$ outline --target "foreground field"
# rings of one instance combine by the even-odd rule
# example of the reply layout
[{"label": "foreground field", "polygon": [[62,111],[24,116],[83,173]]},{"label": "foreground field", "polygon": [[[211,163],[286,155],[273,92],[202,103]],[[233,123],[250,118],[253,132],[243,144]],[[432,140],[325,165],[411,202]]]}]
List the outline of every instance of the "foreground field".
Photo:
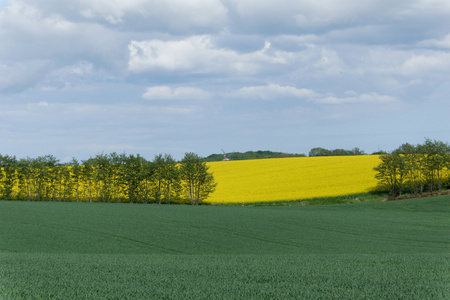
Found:
[{"label": "foreground field", "polygon": [[174,206],[88,203],[12,202],[0,201],[0,299],[151,299],[259,299],[263,298],[284,299],[288,298],[329,299],[355,298],[378,299],[448,299],[450,295],[450,220],[450,196],[424,199],[362,204],[294,207],[260,207]]},{"label": "foreground field", "polygon": [[218,184],[216,191],[204,202],[211,203],[245,203],[294,200],[340,196],[344,195],[366,193],[375,188],[377,184],[373,168],[381,162],[378,155],[364,155],[362,156],[346,156],[308,157],[237,161],[213,162],[208,164]]}]

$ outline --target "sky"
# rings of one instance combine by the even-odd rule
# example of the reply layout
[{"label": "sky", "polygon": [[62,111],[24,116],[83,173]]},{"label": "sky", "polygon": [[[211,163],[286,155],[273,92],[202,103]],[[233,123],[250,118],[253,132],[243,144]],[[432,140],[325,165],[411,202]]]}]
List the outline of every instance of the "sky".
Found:
[{"label": "sky", "polygon": [[139,154],[150,160],[157,154],[167,153],[180,160],[187,151],[206,157],[212,153],[265,150],[307,154],[314,147],[351,149],[357,147],[369,154],[380,150],[391,151],[404,143],[417,144],[428,138],[450,143],[450,1],[446,0],[277,0],[36,0],[0,0],[0,153],[24,158],[52,154],[65,163],[73,157],[82,160],[103,152]]}]

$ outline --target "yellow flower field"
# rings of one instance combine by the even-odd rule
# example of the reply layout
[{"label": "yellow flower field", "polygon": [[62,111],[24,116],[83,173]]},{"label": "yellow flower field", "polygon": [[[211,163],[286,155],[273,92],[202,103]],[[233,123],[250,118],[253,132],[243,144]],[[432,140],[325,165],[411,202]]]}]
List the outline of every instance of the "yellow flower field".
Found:
[{"label": "yellow flower field", "polygon": [[286,158],[237,161],[225,161],[208,163],[218,185],[215,192],[204,202],[213,203],[248,203],[253,202],[295,200],[337,196],[367,192],[377,185],[373,168],[380,163],[379,156],[371,155],[361,156],[342,156]]}]

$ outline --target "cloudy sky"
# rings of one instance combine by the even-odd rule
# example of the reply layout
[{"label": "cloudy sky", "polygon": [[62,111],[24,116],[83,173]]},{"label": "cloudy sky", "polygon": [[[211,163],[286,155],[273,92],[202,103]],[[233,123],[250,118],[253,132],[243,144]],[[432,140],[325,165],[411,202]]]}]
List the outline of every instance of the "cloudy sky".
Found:
[{"label": "cloudy sky", "polygon": [[380,150],[390,151],[404,143],[422,143],[425,137],[450,142],[450,1],[446,0],[271,0],[0,0],[0,153],[21,157],[53,154],[63,162],[73,157],[84,159],[101,152],[138,153],[151,160],[157,153],[169,153],[178,158],[191,151],[203,156],[228,151],[267,150],[307,154],[312,147],[352,149],[356,146],[368,153]]}]

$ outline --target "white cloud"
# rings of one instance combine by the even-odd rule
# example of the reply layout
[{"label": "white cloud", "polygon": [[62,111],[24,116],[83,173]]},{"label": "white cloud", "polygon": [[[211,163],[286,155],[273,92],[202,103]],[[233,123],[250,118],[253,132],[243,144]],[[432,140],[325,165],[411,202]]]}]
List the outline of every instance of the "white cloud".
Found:
[{"label": "white cloud", "polygon": [[320,42],[323,42],[323,40],[320,36],[313,34],[298,35],[288,34],[282,34],[275,37],[276,41],[283,43],[294,43],[294,44],[303,46],[304,45],[311,45],[316,44]]},{"label": "white cloud", "polygon": [[63,61],[71,61],[71,63],[82,60],[88,61],[92,59],[113,69],[121,61],[126,61],[126,47],[125,34],[114,31],[98,24],[67,20],[63,15],[56,13],[46,13],[42,7],[38,7],[25,1],[16,1],[0,13],[0,40],[9,47],[0,47],[0,59],[17,60],[46,59],[58,62]]},{"label": "white cloud", "polygon": [[[149,123],[168,122],[173,121],[182,116],[188,116],[194,113],[195,109],[189,106],[182,106],[142,105],[122,103],[110,105],[83,103],[60,103],[56,102],[40,101],[40,102],[21,104],[0,104],[0,115],[5,124],[12,124],[20,128],[29,127],[31,131],[39,131],[39,128],[45,127],[46,130],[60,130],[64,128],[68,129],[73,127],[82,128],[87,128],[92,127],[92,130],[103,130],[103,125],[117,127],[121,124],[125,125],[131,120],[141,123]],[[36,127],[32,124],[40,124]],[[83,120],[87,122],[79,122]]]},{"label": "white cloud", "polygon": [[[28,34],[32,36],[38,36],[42,37],[56,33],[64,34],[66,32],[75,29],[76,24],[65,19],[61,15],[53,13],[54,14],[46,15],[41,10],[33,4],[27,4],[26,1],[14,1],[11,5],[4,9],[0,14],[0,19],[1,31],[4,35],[9,30],[14,30],[15,34]],[[36,23],[39,23],[39,27],[35,27]]]},{"label": "white cloud", "polygon": [[270,0],[229,0],[229,8],[235,9],[240,18],[241,22],[255,31],[270,30],[269,26],[278,25],[271,31],[290,31],[294,28],[302,30],[313,30],[316,28],[328,28],[335,29],[334,25],[347,26],[374,24],[399,20],[405,21],[406,19],[411,21],[426,18],[433,16],[441,16],[450,13],[450,3],[446,0],[403,0],[399,1],[379,0],[367,0],[363,1],[345,0],[338,1],[332,0],[324,0],[320,1],[312,0],[303,0],[299,1],[287,0],[272,1]]},{"label": "white cloud", "polygon": [[320,71],[321,75],[335,75],[339,74],[346,69],[345,63],[341,58],[339,54],[335,50],[324,48],[320,49],[320,58],[315,62],[313,66]]},{"label": "white cloud", "polygon": [[45,60],[31,60],[16,63],[0,64],[0,88],[0,92],[20,92],[32,88],[36,88],[44,90],[55,90],[75,85],[83,81],[86,82],[92,79],[94,72],[93,65],[87,62],[81,61],[73,65],[68,65],[55,69],[55,63]]},{"label": "white cloud", "polygon": [[301,89],[291,86],[283,86],[276,84],[270,84],[263,86],[250,86],[241,88],[238,90],[228,94],[229,96],[247,99],[278,100],[295,98],[300,99],[304,99],[312,103],[325,104],[345,104],[349,103],[376,104],[383,104],[396,103],[400,101],[400,99],[394,96],[386,95],[381,95],[375,92],[360,94],[352,90],[346,91],[344,97],[337,96],[332,93],[322,94],[310,89],[301,88]]},{"label": "white cloud", "polygon": [[76,63],[75,64],[63,66],[51,72],[50,76],[55,77],[61,78],[71,76],[84,76],[92,74],[94,70],[93,64],[89,62],[84,61],[80,61]]},{"label": "white cloud", "polygon": [[375,92],[369,93],[358,94],[353,91],[348,91],[346,94],[351,97],[337,97],[333,95],[318,98],[316,101],[317,103],[326,104],[345,104],[349,103],[350,104],[355,103],[365,104],[363,103],[370,104],[384,104],[395,103],[401,100],[396,97],[385,95],[381,95]]},{"label": "white cloud", "polygon": [[423,47],[429,47],[446,48],[450,48],[450,34],[447,35],[441,39],[429,39],[418,43],[418,46]]},{"label": "white cloud", "polygon": [[445,0],[414,0],[412,1],[407,1],[407,4],[405,6],[398,9],[399,13],[403,15],[421,16],[428,15],[433,15],[437,16],[441,14],[445,14],[450,12],[450,5],[449,1]]},{"label": "white cloud", "polygon": [[[345,67],[348,74],[356,74],[359,76],[370,76],[377,81],[370,84],[374,85],[383,82],[392,82],[400,80],[400,85],[404,85],[413,80],[417,83],[421,82],[425,83],[435,79],[436,74],[446,74],[450,68],[450,53],[443,51],[427,50],[419,48],[400,49],[396,47],[382,46],[362,46],[348,47],[343,47],[338,54],[345,55]],[[349,53],[345,54],[346,49]]]},{"label": "white cloud", "polygon": [[419,74],[421,75],[429,73],[442,72],[447,72],[450,68],[450,53],[444,52],[431,52],[429,53],[415,54],[404,62],[401,67],[401,72],[406,75]]},{"label": "white cloud", "polygon": [[56,3],[47,4],[48,0],[39,0],[41,7],[45,7],[48,12],[56,10],[70,19],[82,18],[91,21],[103,23],[107,26],[114,26],[118,25],[127,30],[156,30],[174,32],[178,33],[183,32],[219,30],[224,26],[227,20],[227,10],[223,5],[220,0],[173,0],[169,1],[163,0],[132,0],[122,1],[100,0],[81,0],[72,2],[70,10]]},{"label": "white cloud", "polygon": [[289,98],[312,98],[318,95],[315,92],[309,89],[299,89],[295,87],[291,86],[283,86],[276,84],[270,84],[263,86],[254,86],[244,87],[228,95],[235,97],[248,98],[254,98],[267,100]]},{"label": "white cloud", "polygon": [[392,2],[386,1],[359,1],[345,0],[341,1],[327,0],[318,1],[314,0],[304,0],[300,1],[284,0],[277,1],[265,0],[230,0],[240,17],[242,22],[254,30],[258,30],[258,27],[264,30],[270,30],[267,26],[279,25],[272,30],[291,30],[295,28],[305,29],[320,28],[336,24],[345,25],[357,23],[369,19],[373,19],[373,16],[396,6]]},{"label": "white cloud", "polygon": [[37,88],[45,90],[56,90],[65,88],[69,88],[83,83],[87,83],[91,82],[95,75],[98,75],[95,70],[93,64],[85,61],[80,61],[72,65],[68,65],[55,69],[51,70],[50,69],[46,75],[41,77],[37,85]]},{"label": "white cloud", "polygon": [[42,74],[48,72],[51,66],[51,62],[43,60],[33,60],[29,61],[26,61],[11,63],[2,64],[0,60],[0,92],[5,91],[12,91],[16,92],[33,86],[42,79]]},{"label": "white cloud", "polygon": [[180,87],[172,89],[171,87],[167,86],[153,86],[146,89],[146,92],[141,96],[145,99],[152,100],[159,100],[190,99],[204,99],[209,98],[210,94],[202,89],[189,87]]},{"label": "white cloud", "polygon": [[219,48],[214,45],[213,40],[210,35],[203,35],[201,36],[192,36],[182,40],[168,41],[156,40],[140,41],[132,41],[129,45],[130,56],[129,63],[129,70],[133,72],[139,72],[163,70],[168,71],[183,71],[191,73],[223,73],[254,74],[263,69],[266,64],[282,65],[286,65],[293,57],[292,53],[277,51],[268,51],[271,45],[267,41],[262,50],[249,53],[239,53],[233,50],[223,48]]}]

